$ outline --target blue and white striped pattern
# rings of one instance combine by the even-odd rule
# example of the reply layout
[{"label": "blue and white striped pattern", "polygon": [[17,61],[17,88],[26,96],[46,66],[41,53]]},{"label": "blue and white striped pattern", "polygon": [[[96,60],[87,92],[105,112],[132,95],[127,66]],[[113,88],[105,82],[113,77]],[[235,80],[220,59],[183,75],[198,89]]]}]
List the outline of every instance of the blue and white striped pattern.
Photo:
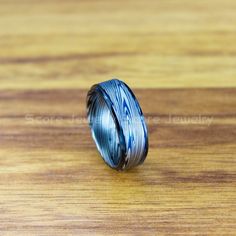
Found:
[{"label": "blue and white striped pattern", "polygon": [[117,79],[113,79],[93,86],[88,93],[87,100],[87,111],[89,123],[92,133],[92,135],[97,147],[105,162],[111,167],[118,170],[122,170],[129,169],[143,163],[146,157],[148,150],[148,139],[147,128],[144,117],[138,102],[130,88],[123,82]]}]

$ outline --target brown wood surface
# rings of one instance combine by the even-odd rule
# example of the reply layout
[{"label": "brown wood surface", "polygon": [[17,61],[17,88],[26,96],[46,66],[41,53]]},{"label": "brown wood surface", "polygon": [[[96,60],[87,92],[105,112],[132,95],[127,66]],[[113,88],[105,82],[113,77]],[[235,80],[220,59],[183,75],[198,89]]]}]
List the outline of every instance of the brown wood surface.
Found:
[{"label": "brown wood surface", "polygon": [[103,0],[65,0],[39,0],[0,0],[0,60],[1,88],[18,89],[88,88],[91,84],[116,76],[123,79],[133,87],[145,88],[176,87],[227,87],[236,86],[236,34],[235,30],[236,20],[236,0],[200,0],[196,1],[184,0],[121,0],[117,1]]},{"label": "brown wood surface", "polygon": [[[0,235],[34,235],[39,236],[66,235],[236,235],[236,41],[236,2],[232,0],[180,1],[131,0],[112,1],[104,0],[74,1],[0,0]],[[150,143],[149,155],[143,165],[128,172],[121,173],[113,170],[106,166],[99,155],[91,136],[86,119],[85,97],[88,90],[94,83],[110,79],[115,75],[126,82],[132,87],[140,102],[149,127]]]},{"label": "brown wood surface", "polygon": [[[235,140],[236,134],[235,114],[232,108],[236,106],[236,89],[186,89],[156,90],[135,90],[148,120],[150,137],[150,149],[148,157],[144,165],[129,172],[120,173],[109,168],[102,161],[91,138],[89,129],[84,119],[86,90],[12,91],[1,91],[1,106],[0,151],[1,166],[0,171],[0,201],[1,205],[0,228],[2,233],[12,232],[12,235],[72,235],[90,234],[99,235],[126,234],[155,235],[236,235],[236,205],[236,175]],[[189,119],[200,116],[212,119],[211,123]],[[176,117],[188,118],[189,123],[181,123]]]}]

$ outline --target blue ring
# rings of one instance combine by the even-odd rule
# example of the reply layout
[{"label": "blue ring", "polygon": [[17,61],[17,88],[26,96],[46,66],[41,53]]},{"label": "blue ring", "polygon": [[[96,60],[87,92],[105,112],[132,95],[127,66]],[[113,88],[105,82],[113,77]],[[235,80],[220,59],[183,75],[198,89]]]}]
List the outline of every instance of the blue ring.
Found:
[{"label": "blue ring", "polygon": [[111,168],[119,170],[124,170],[132,168],[143,163],[148,153],[148,135],[147,126],[140,106],[135,96],[129,87],[123,82],[117,79],[113,79],[92,86],[87,95],[87,115],[93,138],[100,153],[104,160]]}]

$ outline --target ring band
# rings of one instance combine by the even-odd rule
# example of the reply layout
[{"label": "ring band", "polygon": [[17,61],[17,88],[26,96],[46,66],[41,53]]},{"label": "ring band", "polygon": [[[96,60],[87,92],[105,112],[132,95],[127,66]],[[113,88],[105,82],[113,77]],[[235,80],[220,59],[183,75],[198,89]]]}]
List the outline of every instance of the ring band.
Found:
[{"label": "ring band", "polygon": [[107,164],[112,168],[118,170],[124,170],[132,168],[143,163],[148,153],[148,137],[147,126],[140,106],[136,98],[130,88],[123,82],[117,79],[113,79],[92,86],[87,95],[87,113],[89,125],[91,129],[92,135],[98,149],[106,164]]}]

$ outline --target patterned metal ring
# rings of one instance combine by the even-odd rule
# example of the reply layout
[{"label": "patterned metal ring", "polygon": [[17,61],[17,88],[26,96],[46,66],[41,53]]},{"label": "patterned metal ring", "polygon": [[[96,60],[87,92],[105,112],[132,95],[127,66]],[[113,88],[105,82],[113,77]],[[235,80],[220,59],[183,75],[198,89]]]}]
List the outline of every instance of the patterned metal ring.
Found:
[{"label": "patterned metal ring", "polygon": [[147,128],[141,108],[136,98],[130,88],[123,82],[117,79],[113,79],[92,86],[87,95],[87,115],[93,138],[99,151],[105,162],[107,164],[112,168],[118,170],[124,170],[132,168],[143,163],[148,153],[148,135]]}]

